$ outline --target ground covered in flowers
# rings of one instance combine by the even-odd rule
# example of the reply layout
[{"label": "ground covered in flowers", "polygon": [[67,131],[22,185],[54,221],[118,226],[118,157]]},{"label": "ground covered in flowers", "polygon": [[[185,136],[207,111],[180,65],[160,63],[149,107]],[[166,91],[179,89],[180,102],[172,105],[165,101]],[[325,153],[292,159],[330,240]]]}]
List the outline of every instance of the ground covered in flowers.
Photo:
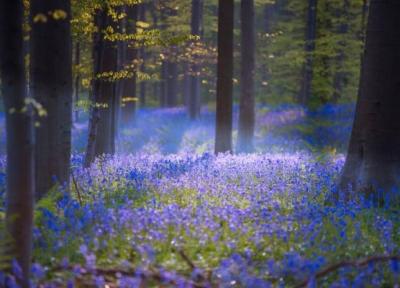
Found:
[{"label": "ground covered in flowers", "polygon": [[[378,255],[398,255],[400,242],[399,214],[388,209],[371,207],[368,201],[360,199],[350,203],[335,203],[330,200],[345,158],[339,151],[341,147],[332,140],[328,145],[320,139],[324,133],[338,139],[347,139],[345,125],[329,120],[319,127],[311,124],[319,118],[339,116],[344,107],[314,114],[291,107],[260,113],[256,140],[258,153],[247,155],[214,155],[209,152],[209,126],[205,124],[212,121],[211,114],[197,124],[182,122],[180,142],[162,144],[169,135],[165,132],[173,128],[172,120],[183,116],[176,111],[148,111],[142,113],[164,115],[158,121],[166,126],[150,127],[154,133],[143,137],[136,153],[120,153],[113,157],[101,157],[88,169],[82,168],[82,154],[78,153],[73,157],[73,172],[71,193],[67,194],[59,189],[51,192],[49,196],[38,203],[35,217],[33,283],[40,287],[165,287],[317,287],[379,287],[383,286],[392,287],[400,281],[398,258],[367,258]],[[139,125],[134,128],[126,128],[120,135],[120,149],[127,149],[129,136],[138,135],[143,127]],[[270,151],[262,145],[270,144]]]}]

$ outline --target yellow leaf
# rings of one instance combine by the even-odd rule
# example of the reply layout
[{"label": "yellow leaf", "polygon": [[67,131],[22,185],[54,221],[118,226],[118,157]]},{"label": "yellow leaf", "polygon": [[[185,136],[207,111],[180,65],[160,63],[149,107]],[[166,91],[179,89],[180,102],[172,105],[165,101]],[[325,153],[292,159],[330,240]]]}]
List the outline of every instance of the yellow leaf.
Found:
[{"label": "yellow leaf", "polygon": [[47,16],[41,13],[38,14],[33,17],[33,22],[36,23],[46,23],[47,21]]}]

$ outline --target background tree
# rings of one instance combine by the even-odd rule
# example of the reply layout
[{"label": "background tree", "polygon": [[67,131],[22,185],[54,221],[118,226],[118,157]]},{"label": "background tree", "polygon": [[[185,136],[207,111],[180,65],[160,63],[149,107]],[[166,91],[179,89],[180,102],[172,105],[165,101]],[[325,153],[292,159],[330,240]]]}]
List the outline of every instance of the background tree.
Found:
[{"label": "background tree", "polygon": [[217,97],[216,126],[215,153],[232,152],[232,113],[233,97],[232,93],[233,69],[233,34],[234,12],[234,0],[219,0],[218,13],[218,53],[217,76]]},{"label": "background tree", "polygon": [[[374,199],[381,203],[386,200],[390,202],[389,191],[394,187],[398,187],[399,183],[398,173],[400,166],[400,126],[397,120],[400,98],[398,87],[400,80],[400,73],[397,69],[400,65],[400,52],[399,31],[400,19],[397,14],[400,8],[400,2],[395,1],[373,0],[370,4],[370,9],[366,35],[366,43],[360,85],[359,97],[357,101],[356,114],[347,156],[341,179],[341,188],[347,190],[349,184],[356,191],[365,190],[373,192]],[[386,194],[379,194],[381,188]]]},{"label": "background tree", "polygon": [[[190,84],[189,109],[189,115],[192,120],[196,119],[200,114],[200,107],[201,103],[200,98],[200,91],[201,85],[199,76],[200,72],[198,63],[194,62],[191,67],[190,76]],[[202,33],[201,28],[202,24],[203,12],[203,0],[192,0],[191,19],[191,34],[200,37]]]},{"label": "background tree", "polygon": [[240,105],[239,121],[238,148],[240,152],[250,152],[254,149],[252,143],[253,139],[255,122],[255,116],[254,81],[254,67],[255,45],[254,0],[241,0],[241,52],[242,58],[241,62]]},{"label": "background tree", "polygon": [[47,114],[45,118],[39,119],[40,125],[36,130],[36,170],[36,196],[38,200],[55,184],[54,179],[59,183],[68,187],[70,172],[71,141],[72,105],[72,57],[70,24],[71,10],[69,1],[55,0],[49,1],[33,0],[30,2],[31,8],[31,23],[32,27],[30,47],[31,58],[30,65],[31,92],[33,97],[42,105]]},{"label": "background tree", "polygon": [[11,254],[16,257],[22,269],[22,287],[29,287],[29,280],[31,257],[34,190],[34,173],[33,124],[28,102],[23,46],[23,1],[14,1],[0,0],[0,73],[2,81],[1,90],[4,100],[4,105],[6,113],[7,144],[7,209],[6,213],[8,230],[14,242]]},{"label": "background tree", "polygon": [[306,56],[303,71],[303,78],[301,84],[301,89],[299,95],[299,103],[306,105],[308,102],[311,92],[313,76],[313,61],[315,46],[316,35],[317,23],[317,0],[309,0],[308,2],[307,19],[305,43],[305,50]]}]

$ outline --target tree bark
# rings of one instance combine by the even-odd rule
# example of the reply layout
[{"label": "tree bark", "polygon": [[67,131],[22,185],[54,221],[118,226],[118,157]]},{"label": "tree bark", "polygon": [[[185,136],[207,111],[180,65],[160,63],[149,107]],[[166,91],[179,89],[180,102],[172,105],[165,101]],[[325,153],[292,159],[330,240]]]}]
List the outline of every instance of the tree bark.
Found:
[{"label": "tree bark", "polygon": [[369,191],[377,204],[390,203],[390,189],[399,187],[400,157],[400,124],[397,120],[400,103],[399,87],[400,79],[400,30],[400,19],[397,14],[400,9],[400,2],[393,0],[372,0],[370,4],[370,10],[367,27],[366,40],[360,85],[359,97],[357,103],[356,114],[346,160],[342,175],[340,186],[349,195],[347,187],[351,184],[356,191]]},{"label": "tree bark", "polygon": [[[74,87],[74,91],[75,109],[75,120],[76,122],[79,121],[79,111],[77,105],[79,101],[80,85],[81,78],[80,77],[80,73],[81,72],[77,71],[76,72]],[[77,42],[75,45],[75,66],[78,67],[79,67],[80,63],[80,52],[81,50],[79,41],[77,41]]]},{"label": "tree bark", "polygon": [[241,70],[240,103],[239,120],[238,143],[238,150],[241,152],[251,152],[253,149],[253,141],[255,122],[254,79],[255,36],[254,9],[254,0],[241,0],[241,49],[242,59]]},{"label": "tree bark", "polygon": [[313,54],[315,49],[316,29],[317,23],[317,0],[308,0],[307,22],[305,39],[306,41],[305,46],[305,50],[306,56],[304,65],[303,69],[303,73],[300,94],[299,92],[298,102],[303,105],[306,105],[308,102],[312,92],[313,68],[313,62],[314,58]]},{"label": "tree bark", "polygon": [[[132,77],[127,79],[123,79],[122,105],[122,120],[124,125],[132,124],[134,120],[136,111],[137,96],[136,91],[136,72],[134,72]],[[136,27],[136,23],[138,19],[139,13],[139,9],[138,4],[127,7],[127,23],[126,32],[129,34],[135,34],[137,30]],[[135,70],[137,69],[138,51],[136,47],[126,47],[126,54],[125,65],[133,66]],[[137,43],[130,43],[131,45],[135,45]]]},{"label": "tree bark", "polygon": [[[346,44],[345,40],[341,39],[338,43],[339,49],[337,60],[337,65],[336,72],[334,76],[334,79],[333,83],[334,87],[333,98],[333,103],[337,103],[342,96],[346,80],[346,73],[343,71],[344,67]],[[343,38],[348,32],[349,24],[349,11],[350,5],[349,0],[344,0],[343,7],[342,11],[338,10],[338,16],[344,17],[344,21],[340,24],[338,34]]]},{"label": "tree bark", "polygon": [[[99,111],[98,126],[97,134],[95,144],[95,157],[105,154],[114,154],[115,150],[115,112],[117,103],[116,102],[116,83],[107,79],[98,79],[94,81],[99,81],[99,89],[95,92],[99,93],[95,97],[97,105],[100,105]],[[100,41],[105,41],[101,46],[104,50],[100,53],[101,57],[100,62],[100,70],[97,74],[107,72],[114,72],[117,70],[118,54],[117,44],[101,37]],[[103,31],[106,27],[114,25],[110,16],[107,15],[107,11],[105,10],[100,13],[105,20],[101,22],[106,26],[100,26],[100,30]]]},{"label": "tree bark", "polygon": [[[190,94],[188,98],[189,102],[189,113],[190,119],[194,120],[198,118],[200,114],[201,98],[201,90],[200,92],[201,87],[200,70],[201,68],[197,62],[196,64],[197,59],[194,59],[189,76]],[[203,0],[192,0],[192,5],[191,28],[191,35],[202,36],[202,29],[203,7]]]},{"label": "tree bark", "polygon": [[232,94],[233,78],[233,34],[234,12],[234,0],[219,0],[218,19],[218,53],[217,76],[217,99],[216,124],[215,153],[232,152],[232,109],[233,99]]},{"label": "tree bark", "polygon": [[[143,80],[141,80],[140,85],[140,105],[142,108],[146,106],[147,82]],[[146,72],[146,67],[147,55],[146,51],[144,47],[140,47],[140,55],[142,62],[140,68],[141,72],[144,73]],[[139,17],[140,21],[145,22],[146,22],[146,13],[147,7],[145,3],[140,4],[140,10]]]},{"label": "tree bark", "polygon": [[[36,165],[35,169],[36,175],[36,198],[40,199],[57,183],[69,188],[71,145],[72,103],[72,58],[70,22],[70,1],[54,0],[32,0],[30,5],[31,9],[32,27],[30,47],[31,51],[30,74],[32,96],[40,103],[47,112],[47,117],[37,119],[41,125],[36,130]],[[66,18],[58,19],[49,12],[59,10],[66,12]],[[35,15],[43,15],[47,21],[35,21]]]},{"label": "tree bark", "polygon": [[178,68],[177,63],[172,61],[168,61],[167,63],[168,67],[167,84],[167,91],[166,98],[167,96],[166,103],[167,107],[176,107],[177,105],[178,81]]},{"label": "tree bark", "polygon": [[6,194],[7,201],[6,214],[7,229],[14,242],[14,247],[10,252],[18,261],[22,269],[22,279],[20,283],[22,287],[29,287],[29,280],[31,257],[34,190],[34,158],[33,129],[31,111],[22,111],[26,105],[27,91],[23,44],[23,6],[22,1],[16,1],[0,0],[0,74],[2,81],[1,90],[5,106],[7,137],[6,141],[7,165],[6,171],[7,175]]}]

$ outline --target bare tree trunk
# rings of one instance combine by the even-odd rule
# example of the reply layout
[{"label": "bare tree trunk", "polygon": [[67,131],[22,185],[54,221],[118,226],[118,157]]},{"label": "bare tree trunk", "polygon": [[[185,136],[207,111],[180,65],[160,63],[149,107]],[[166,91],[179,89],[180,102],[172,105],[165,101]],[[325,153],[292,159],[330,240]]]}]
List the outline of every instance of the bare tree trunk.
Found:
[{"label": "bare tree trunk", "polygon": [[[105,154],[114,154],[115,150],[115,124],[116,94],[116,83],[107,79],[98,79],[99,84],[98,94],[95,95],[96,103],[100,105],[99,112],[99,118],[95,143],[95,157]],[[118,55],[117,43],[103,39],[99,40],[104,42],[102,46],[103,50],[99,55],[102,55],[99,73],[109,72],[113,72],[117,70]],[[101,22],[107,25],[99,27],[102,31],[108,27],[108,26],[113,25],[111,17],[108,15],[106,10],[100,12],[105,19],[106,20]]]},{"label": "bare tree trunk", "polygon": [[[136,109],[137,98],[136,91],[136,73],[135,71],[131,78],[123,80],[123,84],[122,101],[123,105],[122,110],[122,120],[125,125],[133,123],[135,117]],[[126,30],[128,34],[135,34],[137,30],[136,27],[136,23],[138,19],[139,12],[139,8],[138,4],[127,7],[127,28]],[[137,48],[133,47],[126,47],[126,58],[125,65],[133,65],[135,70],[138,68],[137,65],[138,52]],[[129,44],[133,45],[136,43],[131,43]]]},{"label": "bare tree trunk", "polygon": [[218,19],[218,53],[217,76],[217,100],[216,123],[215,153],[228,152],[232,152],[232,107],[233,97],[232,93],[233,79],[233,36],[234,14],[234,0],[219,0]]},{"label": "bare tree trunk", "polygon": [[167,105],[167,79],[169,71],[168,70],[168,62],[164,61],[163,61],[161,65],[161,71],[160,94],[159,93],[160,101],[160,107],[166,107]]},{"label": "bare tree trunk", "polygon": [[400,45],[399,36],[400,19],[397,14],[400,9],[400,1],[372,0],[370,6],[370,13],[368,19],[365,50],[355,119],[347,156],[341,179],[341,188],[346,189],[350,184],[358,191],[365,191],[372,192],[373,199],[381,205],[385,200],[389,204],[391,200],[390,189],[399,187],[400,157],[400,125],[398,121],[398,107],[400,107],[400,98],[398,86],[400,82]]},{"label": "bare tree trunk", "polygon": [[313,70],[313,62],[314,58],[313,54],[315,49],[316,29],[317,23],[317,0],[308,0],[308,6],[306,32],[305,38],[306,42],[305,45],[305,49],[306,57],[303,69],[303,75],[301,84],[301,88],[298,99],[298,103],[305,105],[307,104],[311,95],[312,90]]},{"label": "bare tree trunk", "polygon": [[[147,84],[143,79],[140,83],[140,106],[145,108],[146,104]],[[147,55],[146,51],[144,47],[140,47],[140,56],[142,60],[142,62],[140,68],[141,72],[144,73],[146,72],[146,67]],[[147,6],[144,2],[140,7],[140,13],[139,17],[140,21],[145,22],[146,20],[146,12]]]},{"label": "bare tree trunk", "polygon": [[23,44],[23,6],[22,1],[16,0],[12,1],[0,0],[0,73],[2,81],[1,89],[6,113],[7,144],[7,200],[6,215],[7,229],[14,241],[14,246],[10,256],[16,257],[22,269],[22,279],[20,283],[22,287],[29,287],[29,281],[31,257],[34,192],[34,154],[32,117],[30,111],[24,113],[23,109],[26,105],[27,91]]},{"label": "bare tree trunk", "polygon": [[[46,118],[36,119],[41,122],[36,132],[36,195],[39,200],[55,184],[54,179],[63,186],[69,187],[70,168],[71,146],[72,102],[72,58],[70,22],[71,11],[69,1],[56,0],[50,1],[32,0],[30,4],[31,10],[31,17],[40,14],[46,15],[48,21],[32,21],[31,46],[31,59],[30,66],[31,92],[33,97],[42,104],[47,113]],[[56,19],[48,13],[49,11],[61,10],[66,12],[66,19]]]},{"label": "bare tree trunk", "polygon": [[[96,98],[99,93],[99,80],[95,77],[101,70],[101,61],[103,57],[104,45],[104,41],[102,38],[101,31],[93,33],[93,46],[92,50],[93,66],[93,77],[91,84],[90,102],[91,102],[90,114],[88,134],[88,141],[86,149],[85,160],[84,166],[89,167],[91,163],[95,160],[95,145],[97,134],[99,118],[99,108],[96,104],[98,99]],[[94,17],[94,22],[97,27],[100,27],[106,25],[101,22],[105,21],[101,11],[97,11]]]},{"label": "bare tree trunk", "polygon": [[348,32],[349,24],[349,11],[350,5],[349,0],[344,0],[343,9],[339,9],[337,15],[339,17],[344,17],[345,21],[340,24],[338,34],[343,38],[338,42],[338,46],[340,47],[337,58],[337,65],[336,72],[334,76],[334,80],[333,83],[334,87],[333,98],[333,102],[336,103],[342,96],[346,81],[346,73],[343,71],[345,58],[346,42],[344,39],[345,36]]},{"label": "bare tree trunk", "polygon": [[[76,73],[74,86],[74,90],[75,110],[75,121],[79,121],[79,112],[78,107],[75,106],[79,103],[80,84],[81,79],[80,77],[80,73],[78,70]],[[80,52],[81,50],[79,41],[78,40],[75,46],[75,66],[78,67],[79,67],[80,63]]]},{"label": "bare tree trunk", "polygon": [[[200,70],[201,68],[198,63],[193,62],[191,69],[191,72],[189,76],[190,78],[190,94],[188,99],[189,101],[189,115],[192,120],[194,120],[198,118],[200,114],[201,98],[200,100],[201,90],[200,92],[201,87]],[[202,32],[203,4],[203,0],[192,0],[191,31],[192,35],[201,36]],[[199,59],[193,59],[196,61]]]},{"label": "bare tree trunk", "polygon": [[255,39],[254,6],[254,0],[241,0],[241,52],[242,56],[241,73],[241,82],[240,107],[239,120],[238,143],[238,148],[240,152],[251,152],[253,149],[253,141],[255,122],[254,80],[255,52]]},{"label": "bare tree trunk", "polygon": [[168,67],[167,84],[167,94],[166,105],[169,107],[175,107],[177,104],[178,83],[177,82],[178,74],[178,70],[177,63],[172,61],[168,61],[167,63]]}]

